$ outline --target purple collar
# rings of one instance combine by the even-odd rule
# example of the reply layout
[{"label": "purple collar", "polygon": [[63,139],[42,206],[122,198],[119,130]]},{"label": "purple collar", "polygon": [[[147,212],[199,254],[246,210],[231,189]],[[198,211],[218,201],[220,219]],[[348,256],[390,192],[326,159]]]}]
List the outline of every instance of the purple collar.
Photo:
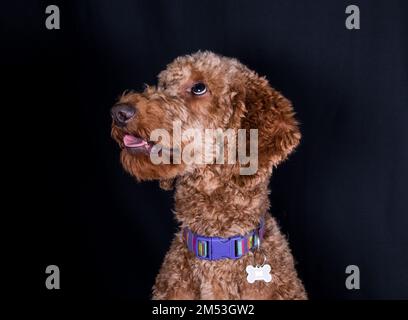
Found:
[{"label": "purple collar", "polygon": [[239,235],[227,238],[215,237],[208,237],[196,234],[186,227],[183,231],[183,239],[189,251],[193,252],[198,258],[208,260],[233,259],[237,259],[249,252],[259,247],[264,234],[265,228],[264,218],[262,218],[259,226],[245,235]]}]

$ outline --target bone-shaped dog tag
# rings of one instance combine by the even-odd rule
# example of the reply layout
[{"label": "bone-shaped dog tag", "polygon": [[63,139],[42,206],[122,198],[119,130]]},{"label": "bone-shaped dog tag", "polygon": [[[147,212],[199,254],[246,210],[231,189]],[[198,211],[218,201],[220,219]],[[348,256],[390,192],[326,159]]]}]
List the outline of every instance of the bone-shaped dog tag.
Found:
[{"label": "bone-shaped dog tag", "polygon": [[262,266],[257,266],[255,267],[249,264],[246,268],[246,272],[248,273],[247,280],[249,283],[253,283],[258,280],[263,280],[261,281],[270,282],[272,279],[272,275],[270,274],[271,268],[269,264],[265,264]]}]

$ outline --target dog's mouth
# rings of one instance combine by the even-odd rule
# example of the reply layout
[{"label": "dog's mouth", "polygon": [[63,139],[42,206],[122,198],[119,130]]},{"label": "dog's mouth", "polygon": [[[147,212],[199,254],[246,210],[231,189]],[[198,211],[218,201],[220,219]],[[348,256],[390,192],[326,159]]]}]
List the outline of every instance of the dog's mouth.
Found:
[{"label": "dog's mouth", "polygon": [[138,136],[130,135],[131,134],[126,134],[123,138],[123,144],[127,151],[131,152],[132,153],[144,153],[149,154],[155,144],[155,143],[146,140]]},{"label": "dog's mouth", "polygon": [[171,158],[175,150],[180,150],[178,149],[174,149],[170,147],[166,147],[159,143],[149,141],[139,136],[129,134],[125,134],[122,140],[123,142],[123,147],[129,152],[133,154],[138,154],[143,153],[149,155],[154,149],[160,157],[163,153],[168,154]]}]

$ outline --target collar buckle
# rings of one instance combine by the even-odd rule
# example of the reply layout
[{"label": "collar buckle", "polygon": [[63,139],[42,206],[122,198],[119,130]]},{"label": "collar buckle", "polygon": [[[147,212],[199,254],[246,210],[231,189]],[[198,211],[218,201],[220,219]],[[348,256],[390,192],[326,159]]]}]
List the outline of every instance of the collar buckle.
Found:
[{"label": "collar buckle", "polygon": [[196,257],[206,260],[235,259],[233,260],[240,258],[248,252],[260,247],[260,241],[263,237],[264,229],[264,222],[262,218],[259,226],[248,234],[243,236],[241,235],[233,236],[228,238],[214,237],[209,237],[196,234],[186,227],[183,232],[183,239],[187,246],[188,250],[194,253]]}]

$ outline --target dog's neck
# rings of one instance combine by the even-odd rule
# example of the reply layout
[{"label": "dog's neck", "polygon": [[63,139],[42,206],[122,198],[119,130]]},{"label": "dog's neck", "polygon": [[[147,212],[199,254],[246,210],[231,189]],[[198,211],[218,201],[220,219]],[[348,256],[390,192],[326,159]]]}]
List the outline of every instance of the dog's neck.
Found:
[{"label": "dog's neck", "polygon": [[184,177],[180,177],[176,183],[175,202],[175,212],[177,220],[181,223],[182,227],[188,227],[194,232],[202,235],[209,236],[229,237],[239,234],[244,234],[257,227],[269,208],[268,189],[268,185],[270,177],[270,172],[262,171],[253,176],[242,176],[237,178],[230,175],[224,170],[217,170],[211,167],[207,167],[195,171],[195,172]]}]

